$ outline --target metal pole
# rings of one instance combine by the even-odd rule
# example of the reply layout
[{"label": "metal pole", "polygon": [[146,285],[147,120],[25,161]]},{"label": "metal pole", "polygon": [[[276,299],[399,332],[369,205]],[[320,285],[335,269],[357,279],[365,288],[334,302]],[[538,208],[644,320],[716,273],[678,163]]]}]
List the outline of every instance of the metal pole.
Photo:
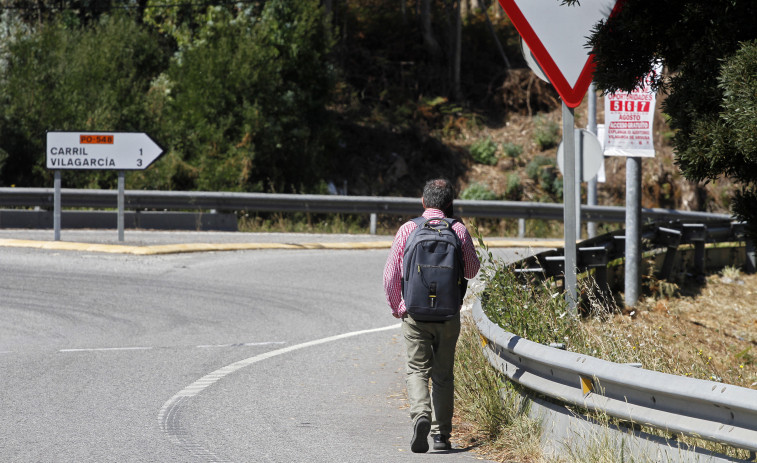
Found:
[{"label": "metal pole", "polygon": [[626,164],[626,217],[625,246],[626,250],[625,271],[625,306],[634,307],[638,301],[640,290],[641,242],[641,157],[627,157]]},{"label": "metal pole", "polygon": [[564,246],[565,296],[571,311],[575,313],[577,309],[577,287],[576,264],[576,222],[575,183],[576,167],[574,123],[574,110],[570,108],[563,102],[562,109],[563,135],[565,177],[564,178]]},{"label": "metal pole", "polygon": [[[592,206],[597,204],[597,185],[598,181],[596,175],[589,180],[587,188],[587,204]],[[597,234],[597,223],[592,221],[587,221],[587,232],[588,238],[594,238]]]},{"label": "metal pole", "polygon": [[583,135],[579,129],[574,129],[576,146],[575,153],[575,192],[576,233],[576,239],[581,240],[581,189],[583,174]]},{"label": "metal pole", "polygon": [[525,237],[526,229],[526,222],[525,218],[519,218],[518,221],[518,236],[519,238],[523,238]]},{"label": "metal pole", "polygon": [[54,170],[54,210],[53,214],[54,222],[54,241],[60,241],[61,237],[61,175],[60,170]]},{"label": "metal pole", "polygon": [[370,234],[374,236],[377,232],[377,214],[375,213],[371,213],[370,216]]},{"label": "metal pole", "polygon": [[[592,134],[597,135],[597,108],[596,87],[594,83],[591,83],[588,92],[588,117],[587,130]],[[588,181],[587,188],[587,204],[592,206],[597,205],[597,176],[595,175]],[[587,230],[588,238],[592,238],[596,236],[597,232],[597,223],[590,220],[587,224]]]},{"label": "metal pole", "polygon": [[118,215],[117,219],[118,235],[118,241],[123,243],[124,239],[124,198],[125,194],[124,190],[125,178],[125,171],[121,170],[118,173],[118,197],[117,201],[118,205]]}]

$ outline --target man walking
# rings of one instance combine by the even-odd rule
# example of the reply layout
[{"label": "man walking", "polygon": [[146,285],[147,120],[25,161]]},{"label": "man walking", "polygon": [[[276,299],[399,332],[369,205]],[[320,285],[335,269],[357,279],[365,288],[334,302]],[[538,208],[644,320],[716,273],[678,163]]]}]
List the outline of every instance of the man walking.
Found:
[{"label": "man walking", "polygon": [[[425,453],[429,450],[428,436],[431,431],[435,450],[451,450],[449,438],[451,433],[454,401],[454,383],[453,372],[455,349],[460,330],[460,319],[459,312],[462,296],[455,303],[453,314],[444,320],[435,320],[431,317],[409,314],[403,292],[405,248],[412,233],[425,221],[435,224],[445,225],[443,220],[452,215],[454,190],[447,179],[436,179],[425,183],[422,200],[424,209],[423,220],[409,221],[401,226],[394,239],[384,271],[384,287],[388,303],[394,317],[402,319],[402,329],[407,351],[406,388],[410,404],[410,415],[413,422],[413,435],[411,441],[411,450],[416,453]],[[474,278],[481,266],[471,237],[465,226],[460,221],[451,221],[451,228],[457,238],[462,257],[463,276],[467,280]],[[436,288],[436,283],[431,283],[433,294],[428,295],[430,307],[434,307],[437,300],[437,293],[442,294],[443,288]],[[432,392],[429,394],[429,378],[432,383]]]}]

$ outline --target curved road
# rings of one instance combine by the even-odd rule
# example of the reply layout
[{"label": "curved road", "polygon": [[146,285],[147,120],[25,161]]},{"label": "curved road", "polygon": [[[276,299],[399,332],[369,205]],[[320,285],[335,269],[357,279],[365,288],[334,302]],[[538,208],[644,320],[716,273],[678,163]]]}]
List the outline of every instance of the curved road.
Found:
[{"label": "curved road", "polygon": [[173,462],[224,461],[247,462],[312,462],[471,461],[478,458],[470,449],[458,449],[443,455],[414,455],[408,450],[411,431],[404,398],[403,350],[397,321],[389,315],[380,282],[387,250],[323,250],[219,252],[142,256],[0,247],[0,364],[3,370],[0,385],[0,454],[5,461],[91,462]]}]

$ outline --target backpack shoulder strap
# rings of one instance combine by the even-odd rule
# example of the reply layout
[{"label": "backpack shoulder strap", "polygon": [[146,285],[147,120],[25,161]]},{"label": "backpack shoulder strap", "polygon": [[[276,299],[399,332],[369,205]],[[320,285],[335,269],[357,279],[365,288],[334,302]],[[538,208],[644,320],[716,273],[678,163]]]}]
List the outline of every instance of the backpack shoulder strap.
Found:
[{"label": "backpack shoulder strap", "polygon": [[425,217],[421,216],[410,220],[415,223],[418,227],[419,228],[423,226],[427,220]]},{"label": "backpack shoulder strap", "polygon": [[436,220],[445,222],[451,227],[455,223],[459,221],[455,218],[447,217],[436,217],[427,219],[427,218],[421,216],[410,220],[420,227],[426,222]]}]

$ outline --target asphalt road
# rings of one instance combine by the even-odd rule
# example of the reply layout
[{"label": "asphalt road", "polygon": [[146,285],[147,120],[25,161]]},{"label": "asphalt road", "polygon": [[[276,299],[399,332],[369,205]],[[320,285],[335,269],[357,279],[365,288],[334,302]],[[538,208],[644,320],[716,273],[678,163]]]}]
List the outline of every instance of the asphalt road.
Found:
[{"label": "asphalt road", "polygon": [[380,281],[387,250],[268,250],[194,253],[145,256],[0,247],[0,363],[3,372],[0,381],[0,460],[19,462],[170,462],[224,461],[247,462],[311,462],[472,461],[478,458],[471,449],[456,449],[444,455],[416,455],[409,452],[411,428],[406,408],[403,377],[403,350],[397,321],[388,313]]}]

